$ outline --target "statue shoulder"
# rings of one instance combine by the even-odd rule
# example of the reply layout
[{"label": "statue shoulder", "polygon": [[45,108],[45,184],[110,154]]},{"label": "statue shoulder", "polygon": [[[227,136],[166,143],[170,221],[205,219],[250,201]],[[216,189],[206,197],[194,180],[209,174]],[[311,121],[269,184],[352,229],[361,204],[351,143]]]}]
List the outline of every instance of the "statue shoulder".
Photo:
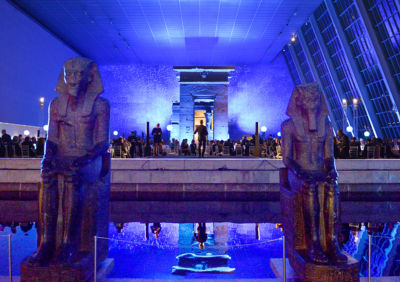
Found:
[{"label": "statue shoulder", "polygon": [[57,98],[52,99],[49,105],[49,111],[50,113],[54,113],[59,111],[60,105],[62,99],[59,97],[55,97]]},{"label": "statue shoulder", "polygon": [[293,120],[290,118],[286,120],[282,123],[281,127],[281,131],[282,133],[293,128]]},{"label": "statue shoulder", "polygon": [[94,107],[99,110],[102,111],[109,111],[110,107],[109,101],[106,99],[101,97],[97,97],[94,103]]}]

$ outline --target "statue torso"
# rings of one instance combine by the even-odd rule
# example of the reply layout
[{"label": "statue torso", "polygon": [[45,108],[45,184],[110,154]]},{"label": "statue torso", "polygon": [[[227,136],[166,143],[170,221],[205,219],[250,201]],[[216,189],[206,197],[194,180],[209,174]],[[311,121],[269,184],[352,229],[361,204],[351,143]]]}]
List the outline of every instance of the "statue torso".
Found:
[{"label": "statue torso", "polygon": [[[94,147],[94,130],[96,122],[96,117],[97,115],[94,109],[88,114],[83,108],[83,104],[79,105],[74,109],[69,101],[64,114],[58,111],[54,118],[58,128],[58,138],[57,143],[58,147],[57,152],[57,156],[68,157],[78,157],[83,156]],[[94,104],[92,108],[95,108]]]},{"label": "statue torso", "polygon": [[323,126],[325,128],[320,128],[316,131],[309,131],[307,125],[303,126],[304,130],[295,130],[299,127],[294,124],[292,125],[296,128],[293,132],[293,138],[292,142],[293,146],[293,159],[301,166],[303,170],[310,171],[315,171],[315,172],[323,170],[324,166],[324,146],[326,135],[326,128],[324,123]]}]

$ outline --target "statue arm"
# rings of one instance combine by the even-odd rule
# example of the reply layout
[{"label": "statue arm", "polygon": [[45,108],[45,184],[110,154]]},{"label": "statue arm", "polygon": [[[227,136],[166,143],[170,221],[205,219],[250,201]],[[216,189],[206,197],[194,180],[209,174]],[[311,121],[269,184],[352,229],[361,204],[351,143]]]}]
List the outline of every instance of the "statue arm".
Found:
[{"label": "statue arm", "polygon": [[326,126],[327,134],[324,143],[324,163],[325,171],[327,175],[327,179],[329,182],[333,182],[337,181],[338,175],[336,168],[334,156],[333,141],[334,136],[332,127],[329,121],[327,119]]},{"label": "statue arm", "polygon": [[301,179],[306,181],[309,180],[309,177],[304,171],[301,167],[293,158],[294,158],[293,146],[293,134],[292,134],[294,130],[292,122],[289,119],[282,124],[281,133],[282,131],[282,146],[281,144],[282,152],[283,162],[286,167],[292,171]]},{"label": "statue arm", "polygon": [[106,153],[109,147],[109,129],[110,111],[110,107],[108,103],[105,99],[97,98],[100,99],[96,101],[94,107],[94,114],[96,115],[94,131],[94,141],[93,139],[94,147],[86,153],[87,154],[75,160],[74,165],[76,167],[80,167],[84,166],[97,157]]},{"label": "statue arm", "polygon": [[96,156],[104,154],[108,150],[109,146],[109,134],[110,112],[110,107],[108,101],[104,99],[101,99],[99,105],[98,110],[98,114],[96,119],[95,132],[94,136],[95,140],[94,141],[95,147],[92,153]]},{"label": "statue arm", "polygon": [[54,163],[56,155],[58,139],[59,135],[59,131],[57,119],[57,111],[55,103],[55,99],[49,104],[49,109],[48,134],[45,146],[45,153],[41,163],[43,173],[49,172],[50,169],[54,167]]}]

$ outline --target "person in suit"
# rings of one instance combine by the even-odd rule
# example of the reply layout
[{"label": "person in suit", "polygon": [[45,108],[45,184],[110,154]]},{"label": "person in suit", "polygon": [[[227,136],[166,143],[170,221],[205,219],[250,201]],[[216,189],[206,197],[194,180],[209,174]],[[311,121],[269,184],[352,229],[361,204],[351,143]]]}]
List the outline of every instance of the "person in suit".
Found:
[{"label": "person in suit", "polygon": [[155,156],[157,156],[162,153],[162,141],[161,137],[162,135],[162,131],[158,122],[155,128],[153,128],[152,133],[154,141],[154,152]]},{"label": "person in suit", "polygon": [[[199,157],[204,157],[204,153],[205,153],[207,139],[208,131],[206,126],[204,125],[203,124],[203,120],[200,120],[200,125],[198,126],[197,127],[194,133],[194,134],[198,133],[199,149]],[[203,146],[203,150],[201,149]]]}]

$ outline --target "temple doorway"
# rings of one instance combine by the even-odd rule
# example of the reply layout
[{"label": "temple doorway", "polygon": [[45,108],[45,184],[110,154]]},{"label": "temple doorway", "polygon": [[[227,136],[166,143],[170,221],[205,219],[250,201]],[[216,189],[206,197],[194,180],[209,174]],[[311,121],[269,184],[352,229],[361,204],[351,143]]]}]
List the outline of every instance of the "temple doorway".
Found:
[{"label": "temple doorway", "polygon": [[[194,113],[194,126],[195,130],[200,124],[201,119],[202,120],[204,125],[208,127],[206,120],[206,115],[205,117],[206,111],[204,110],[195,110]],[[194,139],[197,145],[198,142],[198,134],[197,132],[194,136]]]}]

